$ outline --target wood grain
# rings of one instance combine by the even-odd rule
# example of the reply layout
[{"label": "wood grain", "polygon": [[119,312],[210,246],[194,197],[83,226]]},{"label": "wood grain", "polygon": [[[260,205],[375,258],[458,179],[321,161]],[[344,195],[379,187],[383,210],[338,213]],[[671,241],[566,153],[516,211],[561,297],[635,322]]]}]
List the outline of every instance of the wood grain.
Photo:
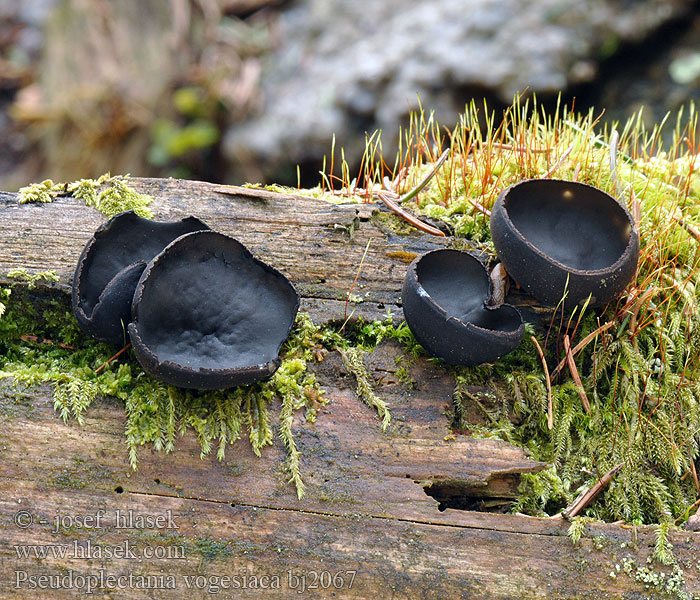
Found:
[{"label": "wood grain", "polygon": [[[446,508],[442,501],[458,499],[475,506],[508,503],[516,494],[521,475],[546,467],[504,442],[449,434],[447,416],[455,383],[449,371],[424,359],[411,359],[392,341],[377,348],[365,361],[379,395],[390,405],[393,418],[390,428],[382,433],[378,416],[355,396],[355,379],[344,371],[340,357],[334,352],[313,367],[329,401],[312,425],[298,415],[293,430],[300,449],[307,496],[299,501],[282,468],[285,452],[279,441],[257,458],[244,439],[228,448],[225,461],[200,456],[198,443],[189,435],[177,441],[175,452],[167,455],[142,447],[136,473],[127,466],[123,405],[105,398],[89,409],[84,426],[62,422],[53,411],[50,388],[17,389],[7,381],[0,386],[0,598],[74,598],[85,594],[79,575],[102,576],[106,589],[95,590],[95,597],[134,598],[503,598],[614,598],[661,597],[660,592],[615,569],[627,557],[643,568],[656,540],[653,528],[590,524],[577,546],[566,537],[568,521]],[[331,205],[315,199],[241,188],[222,195],[210,184],[165,180],[138,180],[139,189],[155,195],[155,215],[166,220],[194,213],[215,228],[236,236],[256,254],[287,274],[302,292],[306,308],[317,322],[343,321],[345,298],[368,240],[372,239],[356,292],[367,297],[353,307],[366,316],[384,315],[388,307],[400,318],[399,292],[409,256],[450,242],[417,233],[403,237],[383,228],[373,215],[374,205]],[[67,197],[45,206],[18,205],[15,194],[0,195],[0,274],[21,265],[34,272],[52,269],[61,277],[53,293],[66,293],[80,249],[104,217]],[[686,592],[700,593],[697,565],[700,533],[673,533],[674,555],[683,563]],[[120,528],[115,511],[123,516],[171,518],[171,526]],[[85,559],[88,542],[95,548],[127,555]],[[138,589],[138,577],[147,578],[175,589]],[[479,407],[467,405],[467,420],[478,423],[483,417]],[[79,518],[102,516],[99,526],[84,527]],[[484,389],[472,389],[486,407],[493,401]],[[403,384],[398,366],[406,366],[414,386]],[[49,557],[23,556],[49,544]],[[358,217],[360,226],[351,239],[344,229]],[[42,577],[51,575],[50,589],[37,589]],[[33,519],[28,527],[18,515],[21,510]],[[149,550],[168,554],[160,559],[147,557]],[[653,564],[655,572],[670,570]]]}]

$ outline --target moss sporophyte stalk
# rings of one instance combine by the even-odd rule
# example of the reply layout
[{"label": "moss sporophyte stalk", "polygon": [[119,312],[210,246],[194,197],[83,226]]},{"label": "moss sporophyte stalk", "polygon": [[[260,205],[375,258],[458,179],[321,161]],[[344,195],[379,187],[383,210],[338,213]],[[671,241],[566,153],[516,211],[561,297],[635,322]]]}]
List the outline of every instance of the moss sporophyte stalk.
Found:
[{"label": "moss sporophyte stalk", "polygon": [[[344,203],[374,201],[379,191],[402,195],[423,180],[443,150],[450,149],[444,164],[422,192],[402,207],[420,217],[442,220],[453,233],[452,246],[467,247],[492,264],[495,254],[489,231],[489,213],[499,192],[522,179],[548,177],[591,184],[623,202],[637,223],[640,240],[639,267],[623,295],[601,308],[577,307],[567,314],[555,309],[542,323],[526,323],[523,341],[515,351],[491,363],[474,367],[446,367],[456,381],[450,420],[454,433],[499,438],[528,450],[533,458],[551,464],[549,469],[522,477],[519,497],[510,510],[535,515],[558,514],[622,463],[608,484],[580,512],[581,517],[633,523],[680,523],[689,517],[700,490],[696,468],[700,438],[700,315],[697,309],[700,230],[700,186],[696,109],[691,105],[678,113],[673,139],[662,142],[658,126],[648,131],[640,113],[626,123],[599,128],[595,114],[579,115],[561,106],[549,114],[533,103],[516,100],[497,122],[490,110],[470,104],[454,129],[447,133],[429,113],[413,114],[408,128],[401,132],[398,155],[392,165],[382,156],[380,134],[371,135],[358,175],[351,179],[348,166],[325,174],[318,189],[295,191]],[[83,339],[63,301],[53,298],[42,310],[20,286],[0,296],[6,312],[0,320],[2,375],[22,384],[53,383],[56,406],[64,418],[80,419],[98,393],[122,399],[127,413],[126,433],[131,463],[136,466],[138,446],[146,443],[167,451],[174,446],[176,432],[193,429],[205,454],[215,449],[222,458],[227,445],[246,434],[258,454],[275,436],[270,416],[271,403],[282,400],[278,432],[288,450],[288,474],[301,494],[303,458],[293,438],[292,413],[303,408],[311,421],[327,400],[309,366],[326,350],[343,349],[345,367],[356,372],[359,394],[382,415],[381,392],[368,387],[362,356],[388,336],[404,343],[407,354],[421,355],[422,350],[406,327],[384,322],[358,323],[344,329],[320,327],[301,314],[282,352],[283,363],[271,380],[248,387],[204,393],[168,387],[144,375],[130,358],[94,374],[114,350]],[[483,425],[467,422],[465,406],[475,401],[474,386],[489,388],[495,401],[478,409],[488,415]],[[71,345],[74,349],[23,343],[19,337],[30,332]],[[48,185],[36,192],[37,200],[66,192]],[[541,348],[551,377],[546,377],[537,347]],[[666,556],[663,542],[657,556]]]}]

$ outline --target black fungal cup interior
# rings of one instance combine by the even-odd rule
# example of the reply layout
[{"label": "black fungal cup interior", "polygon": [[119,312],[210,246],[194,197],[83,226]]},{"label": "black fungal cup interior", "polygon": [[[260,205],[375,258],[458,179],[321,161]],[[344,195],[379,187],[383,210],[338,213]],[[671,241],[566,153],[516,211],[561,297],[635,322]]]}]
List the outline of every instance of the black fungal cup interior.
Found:
[{"label": "black fungal cup interior", "polygon": [[505,200],[505,206],[511,221],[520,233],[534,246],[552,259],[575,270],[594,271],[609,268],[621,257],[630,241],[631,225],[621,206],[609,197],[590,188],[549,182],[532,181],[529,185],[515,186]]},{"label": "black fungal cup interior", "polygon": [[404,314],[409,327],[421,344],[433,355],[453,364],[473,365],[492,361],[512,351],[521,341],[524,331],[521,314],[513,307],[504,303],[496,308],[487,305],[491,295],[491,284],[485,267],[474,257],[465,252],[449,249],[443,249],[430,252],[416,259],[409,267],[403,288],[402,297]]},{"label": "black fungal cup interior", "polygon": [[136,356],[146,371],[166,382],[181,387],[205,389],[218,389],[251,383],[270,376],[280,364],[279,350],[291,330],[299,305],[299,295],[284,275],[256,258],[235,239],[213,231],[201,231],[182,236],[173,242],[147,266],[140,278],[134,297],[129,333]]},{"label": "black fungal cup interior", "polygon": [[196,217],[190,217],[174,222],[158,222],[142,218],[129,210],[115,216],[99,227],[84,249],[79,259],[73,281],[72,300],[74,314],[84,331],[96,338],[117,345],[123,344],[126,336],[125,326],[130,322],[132,300],[136,285],[147,263],[171,242],[186,233],[210,228]]},{"label": "black fungal cup interior", "polygon": [[632,217],[624,207],[608,194],[592,186],[576,182],[549,179],[523,181],[510,187],[501,194],[494,205],[491,217],[491,232],[496,250],[508,273],[528,292],[546,304],[557,305],[566,294],[566,306],[588,302],[592,305],[606,303],[623,291],[635,273],[639,250],[639,238]]}]

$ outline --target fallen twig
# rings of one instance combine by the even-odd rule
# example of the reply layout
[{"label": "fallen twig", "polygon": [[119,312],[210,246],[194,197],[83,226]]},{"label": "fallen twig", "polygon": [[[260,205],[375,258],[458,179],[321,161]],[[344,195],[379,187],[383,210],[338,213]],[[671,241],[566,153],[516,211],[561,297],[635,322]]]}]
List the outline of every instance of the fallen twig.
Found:
[{"label": "fallen twig", "polygon": [[544,176],[544,178],[551,177],[562,164],[566,159],[572,151],[574,146],[572,145],[567,148],[567,149],[555,163],[547,172]]},{"label": "fallen twig", "polygon": [[75,350],[74,346],[73,346],[59,342],[54,342],[53,340],[33,335],[23,335],[19,338],[24,341],[28,341],[42,344],[51,345],[64,349],[69,350]]},{"label": "fallen twig", "polygon": [[489,147],[505,150],[511,150],[520,152],[543,153],[549,153],[551,149],[547,148],[532,148],[528,146],[515,146],[512,144],[494,142],[489,145]]},{"label": "fallen twig", "polygon": [[430,172],[414,188],[404,195],[399,198],[398,202],[402,203],[412,199],[426,186],[435,175],[446,159],[449,154],[450,150],[446,149],[438,159]]},{"label": "fallen twig", "polygon": [[688,232],[688,233],[698,241],[700,241],[700,231],[695,227],[691,224],[687,222],[684,218],[676,215],[675,214],[672,218],[683,226]]},{"label": "fallen twig", "polygon": [[564,511],[564,514],[568,519],[576,516],[591,503],[612,479],[617,472],[624,466],[624,461],[615,466],[602,477],[597,483],[577,497],[574,501],[571,506]]},{"label": "fallen twig", "polygon": [[97,369],[96,368],[95,374],[98,374],[112,362],[127,350],[132,344],[128,343],[120,350]]},{"label": "fallen twig", "polygon": [[700,481],[699,481],[694,459],[690,450],[688,450],[690,467],[691,471],[691,475],[692,475],[696,490],[696,495],[700,493]]},{"label": "fallen twig", "polygon": [[700,499],[696,500],[681,516],[676,519],[674,523],[675,525],[679,525],[688,514],[689,516],[692,511],[700,506]]},{"label": "fallen twig", "polygon": [[379,191],[378,195],[388,208],[412,225],[418,229],[436,236],[445,237],[445,233],[440,230],[425,223],[403,209],[385,194]]},{"label": "fallen twig", "polygon": [[573,378],[577,386],[577,390],[586,414],[590,413],[590,404],[587,397],[574,360],[570,345],[569,337],[567,333],[564,337],[564,347],[568,364]]},{"label": "fallen twig", "polygon": [[485,215],[489,217],[491,216],[491,211],[490,211],[484,207],[477,201],[471,198],[467,197],[468,202],[478,210],[484,214]]},{"label": "fallen twig", "polygon": [[[614,325],[613,320],[602,325],[592,332],[590,333],[570,351],[573,357],[579,352],[599,334],[609,329]],[[562,370],[567,363],[567,358],[564,358],[551,373],[551,381]]]},{"label": "fallen twig", "polygon": [[549,373],[547,364],[542,350],[537,340],[533,335],[531,338],[536,347],[542,363],[545,375],[545,381],[547,389],[548,399],[548,408],[547,412],[548,420],[548,429],[553,430],[553,414],[552,393]]}]

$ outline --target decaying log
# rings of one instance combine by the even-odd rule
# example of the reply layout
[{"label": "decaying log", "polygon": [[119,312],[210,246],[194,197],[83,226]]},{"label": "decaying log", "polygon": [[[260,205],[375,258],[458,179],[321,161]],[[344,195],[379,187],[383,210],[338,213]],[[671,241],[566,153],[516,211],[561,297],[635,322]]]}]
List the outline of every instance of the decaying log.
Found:
[{"label": "decaying log", "polygon": [[[256,457],[244,440],[227,449],[225,461],[200,457],[199,445],[190,434],[179,440],[171,455],[141,448],[139,470],[132,473],[126,457],[123,405],[108,398],[89,409],[84,426],[62,422],[53,409],[50,388],[15,389],[8,381],[0,385],[0,598],[70,598],[84,595],[90,574],[102,577],[95,597],[142,598],[283,598],[299,596],[315,598],[550,598],[657,597],[659,593],[633,577],[651,554],[655,539],[653,528],[590,524],[576,546],[567,538],[568,521],[474,511],[513,500],[522,475],[545,468],[508,443],[449,434],[447,416],[455,384],[449,371],[424,359],[407,359],[399,345],[389,341],[365,359],[378,394],[391,406],[393,424],[383,433],[377,415],[355,397],[355,379],[344,371],[340,357],[332,352],[314,368],[329,401],[312,425],[298,416],[294,426],[308,495],[299,501],[282,468],[285,452],[280,442]],[[303,307],[317,323],[343,322],[347,295],[368,242],[372,238],[354,293],[364,300],[349,307],[366,318],[382,318],[388,309],[400,319],[400,287],[410,257],[450,242],[423,234],[399,235],[385,228],[373,213],[375,205],[332,205],[319,200],[250,189],[229,189],[225,195],[209,184],[169,180],[135,180],[139,190],[155,195],[154,211],[161,220],[194,214],[216,229],[237,237],[260,257],[285,273],[304,294]],[[11,268],[24,267],[31,272],[54,270],[60,277],[54,293],[66,293],[79,252],[104,216],[67,197],[47,205],[18,205],[15,194],[0,194],[0,283]],[[684,566],[686,592],[700,592],[697,564],[700,533],[672,533],[675,555]],[[415,384],[408,387],[398,375],[397,356]],[[466,402],[467,419],[476,423],[484,415]],[[635,562],[630,575],[624,573],[625,558]],[[145,581],[162,589],[138,588]],[[113,556],[96,556],[97,547]],[[40,561],[36,551],[49,553]]]}]

